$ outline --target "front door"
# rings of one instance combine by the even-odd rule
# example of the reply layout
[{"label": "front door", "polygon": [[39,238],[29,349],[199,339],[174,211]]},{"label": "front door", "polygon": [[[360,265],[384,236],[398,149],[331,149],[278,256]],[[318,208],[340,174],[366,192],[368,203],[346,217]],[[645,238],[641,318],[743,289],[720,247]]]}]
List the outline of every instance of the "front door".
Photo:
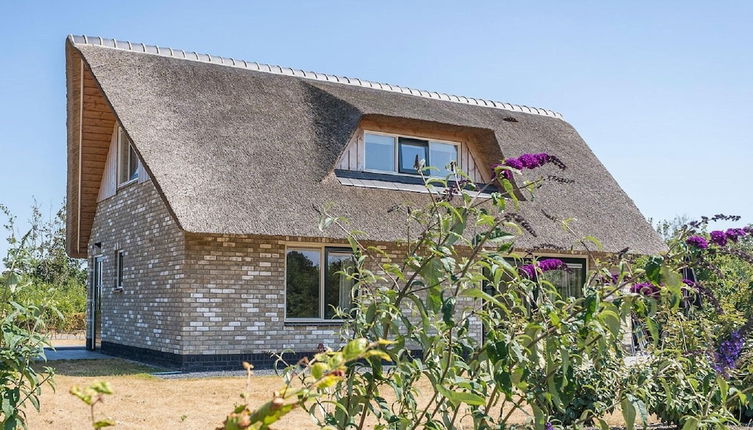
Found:
[{"label": "front door", "polygon": [[92,341],[88,349],[97,350],[101,348],[101,305],[103,256],[93,258],[92,278],[90,294],[91,300],[90,307],[89,321]]}]

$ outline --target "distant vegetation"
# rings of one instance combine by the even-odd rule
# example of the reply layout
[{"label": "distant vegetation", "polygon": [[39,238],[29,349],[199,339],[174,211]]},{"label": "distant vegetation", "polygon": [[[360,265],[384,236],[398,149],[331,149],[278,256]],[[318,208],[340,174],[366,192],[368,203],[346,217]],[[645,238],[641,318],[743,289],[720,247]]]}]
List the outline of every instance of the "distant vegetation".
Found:
[{"label": "distant vegetation", "polygon": [[[85,328],[86,283],[86,271],[82,261],[68,257],[65,251],[65,207],[64,203],[54,214],[44,214],[36,202],[32,205],[32,215],[29,221],[29,228],[23,234],[19,232],[17,218],[6,206],[0,205],[0,213],[5,218],[3,226],[5,238],[8,244],[8,250],[2,261],[6,269],[15,261],[17,273],[23,276],[28,284],[17,292],[17,300],[26,303],[34,303],[47,302],[52,304],[60,313],[49,311],[42,316],[48,330],[63,332],[82,330]],[[5,281],[9,273],[5,271],[0,277],[0,281]]]}]

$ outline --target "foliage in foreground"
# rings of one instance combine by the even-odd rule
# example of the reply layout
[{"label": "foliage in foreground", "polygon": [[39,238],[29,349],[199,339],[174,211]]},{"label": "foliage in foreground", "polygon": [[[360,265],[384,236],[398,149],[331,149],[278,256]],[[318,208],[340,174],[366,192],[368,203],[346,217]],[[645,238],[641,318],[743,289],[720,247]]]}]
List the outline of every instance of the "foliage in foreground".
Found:
[{"label": "foliage in foreground", "polygon": [[43,386],[52,384],[53,370],[46,366],[41,374],[31,365],[35,360],[44,360],[44,347],[49,346],[46,336],[45,316],[57,312],[52,304],[46,301],[29,302],[19,299],[20,293],[31,286],[30,281],[20,269],[28,257],[25,253],[17,253],[12,259],[6,260],[8,267],[1,278],[0,293],[0,382],[0,421],[4,429],[11,430],[21,427],[26,428],[26,409],[29,405],[39,412],[40,406],[39,399]]},{"label": "foliage in foreground", "polygon": [[109,418],[96,418],[95,411],[96,405],[104,402],[105,395],[111,395],[113,392],[108,382],[102,381],[98,381],[83,389],[77,386],[73,386],[69,391],[70,394],[76,397],[89,407],[90,413],[90,420],[92,428],[95,430],[116,425],[115,421]]},{"label": "foliage in foreground", "polygon": [[[663,255],[635,258],[623,252],[614,257],[598,252],[599,240],[576,233],[577,220],[560,220],[561,227],[573,237],[573,250],[588,252],[592,267],[579,297],[562,297],[545,272],[569,269],[557,259],[536,261],[514,252],[514,241],[523,229],[535,236],[535,229],[517,213],[521,202],[511,180],[514,174],[549,163],[565,168],[557,158],[546,154],[526,154],[494,166],[500,192],[492,192],[490,201],[479,200],[472,182],[460,171],[446,181],[426,179],[428,189],[438,185],[442,193],[430,193],[431,203],[427,208],[403,208],[409,227],[401,260],[391,262],[382,250],[361,241],[364,234],[347,228],[347,220],[322,212],[321,228],[339,228],[347,237],[354,254],[354,266],[343,274],[354,281],[353,309],[342,311],[344,337],[372,344],[389,340],[382,350],[388,357],[343,362],[332,385],[318,386],[320,373],[312,362],[294,363],[286,369],[287,384],[274,398],[295,389],[295,400],[271,412],[268,404],[247,413],[262,418],[223,427],[265,429],[295,407],[305,408],[320,427],[343,429],[448,429],[462,426],[484,429],[509,428],[515,410],[530,416],[525,426],[540,429],[595,423],[606,429],[603,417],[618,406],[629,430],[655,413],[666,422],[691,430],[698,428],[723,428],[737,422],[731,410],[747,404],[751,387],[738,382],[749,381],[750,372],[732,371],[751,329],[750,307],[739,306],[751,293],[750,277],[721,273],[717,259],[753,262],[740,247],[750,243],[751,230],[736,229],[725,232],[706,234],[707,219],[676,231]],[[626,364],[624,341],[634,333],[643,355],[635,364]],[[518,187],[531,195],[549,179],[567,183],[567,179],[549,176]],[[433,387],[428,402],[418,402],[418,380],[429,380]],[[733,348],[727,343],[733,332],[743,340]],[[714,245],[704,247],[697,237],[709,237]]]}]

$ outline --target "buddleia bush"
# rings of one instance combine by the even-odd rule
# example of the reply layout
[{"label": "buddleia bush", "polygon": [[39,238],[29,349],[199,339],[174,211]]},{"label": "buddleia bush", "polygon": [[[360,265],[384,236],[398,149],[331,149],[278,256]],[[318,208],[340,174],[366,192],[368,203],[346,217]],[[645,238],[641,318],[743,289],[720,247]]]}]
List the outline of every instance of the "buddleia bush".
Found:
[{"label": "buddleia bush", "polygon": [[[276,399],[295,389],[296,400],[284,403],[286,410],[304,407],[319,426],[338,429],[446,429],[459,428],[500,429],[512,426],[514,415],[528,416],[524,425],[544,430],[560,426],[579,427],[591,422],[605,428],[604,416],[619,407],[629,430],[648,419],[650,413],[688,429],[725,426],[735,422],[728,405],[743,398],[749,389],[730,385],[728,367],[739,358],[724,340],[731,332],[745,333],[750,319],[743,311],[719,312],[716,306],[725,306],[711,289],[712,256],[745,258],[728,244],[749,241],[750,231],[741,229],[709,234],[697,226],[688,226],[677,234],[663,255],[636,258],[625,251],[613,256],[599,253],[599,240],[577,231],[577,220],[553,220],[573,239],[571,249],[587,253],[592,267],[578,297],[564,297],[548,279],[548,272],[570,270],[561,260],[528,258],[515,252],[515,241],[524,231],[535,236],[535,227],[519,214],[522,193],[532,200],[537,190],[552,180],[565,184],[573,181],[551,175],[513,185],[517,174],[549,163],[565,171],[566,166],[551,154],[525,154],[493,166],[496,188],[479,189],[465,174],[450,166],[453,173],[447,179],[425,178],[430,204],[426,207],[392,207],[405,215],[407,232],[400,257],[395,259],[368,242],[342,218],[322,208],[320,229],[336,229],[349,240],[355,262],[343,275],[353,280],[353,308],[343,313],[343,335],[367,345],[379,345],[379,354],[323,368],[306,360],[291,364],[286,373],[286,386],[275,394]],[[248,411],[258,420],[240,428],[266,428],[283,414],[268,405]],[[634,329],[642,335],[642,358],[626,360],[625,343]],[[328,374],[334,376],[325,387],[319,381]],[[698,276],[686,276],[696,265]],[[431,389],[419,392],[427,381]],[[676,330],[686,324],[692,331]]]}]

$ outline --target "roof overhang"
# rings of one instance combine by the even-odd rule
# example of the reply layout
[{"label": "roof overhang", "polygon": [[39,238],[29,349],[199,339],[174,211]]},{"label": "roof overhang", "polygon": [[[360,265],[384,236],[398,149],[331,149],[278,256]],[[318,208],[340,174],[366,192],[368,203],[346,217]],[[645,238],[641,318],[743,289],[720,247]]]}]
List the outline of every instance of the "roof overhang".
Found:
[{"label": "roof overhang", "polygon": [[82,258],[87,256],[87,247],[97,205],[97,199],[112,134],[116,121],[114,113],[92,73],[79,51],[67,40],[66,45],[67,116],[67,208],[66,231],[66,251],[71,257]]}]

